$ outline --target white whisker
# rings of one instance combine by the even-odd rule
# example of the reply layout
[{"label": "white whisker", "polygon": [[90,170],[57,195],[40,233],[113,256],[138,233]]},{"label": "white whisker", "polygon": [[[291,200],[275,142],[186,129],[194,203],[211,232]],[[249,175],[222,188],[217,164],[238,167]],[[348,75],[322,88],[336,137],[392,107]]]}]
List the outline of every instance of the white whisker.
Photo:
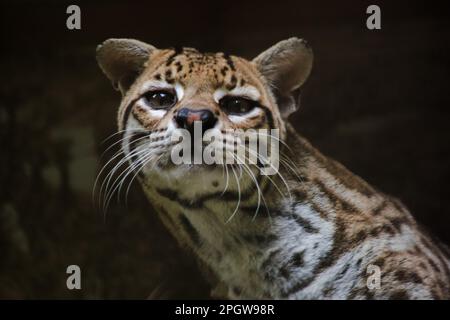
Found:
[{"label": "white whisker", "polygon": [[231,216],[230,216],[226,222],[226,224],[230,222],[235,215],[239,208],[241,199],[241,190],[239,180],[233,166],[232,167],[233,173],[235,177],[235,180],[237,184],[238,188],[238,202],[234,211]]}]

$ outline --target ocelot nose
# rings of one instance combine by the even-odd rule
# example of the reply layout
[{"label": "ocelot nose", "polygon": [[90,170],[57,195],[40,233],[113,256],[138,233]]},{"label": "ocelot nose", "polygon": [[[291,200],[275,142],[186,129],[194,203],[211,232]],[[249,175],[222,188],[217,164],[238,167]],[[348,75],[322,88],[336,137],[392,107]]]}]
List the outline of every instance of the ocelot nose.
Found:
[{"label": "ocelot nose", "polygon": [[183,128],[189,130],[187,131],[193,132],[194,128],[194,121],[200,121],[202,125],[202,136],[205,131],[214,127],[217,122],[217,118],[215,116],[213,112],[207,109],[202,109],[198,110],[186,108],[182,108],[176,113],[175,117],[175,121],[179,128]]}]

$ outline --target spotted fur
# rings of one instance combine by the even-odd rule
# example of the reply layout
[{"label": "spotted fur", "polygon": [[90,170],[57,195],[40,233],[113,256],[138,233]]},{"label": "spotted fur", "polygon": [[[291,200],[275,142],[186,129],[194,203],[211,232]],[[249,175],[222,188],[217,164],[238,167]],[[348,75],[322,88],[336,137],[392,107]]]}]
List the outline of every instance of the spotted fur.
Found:
[{"label": "spotted fur", "polygon": [[[103,70],[122,94],[122,102],[118,112],[118,127],[123,133],[123,150],[126,155],[135,154],[130,158],[131,165],[143,159],[135,151],[141,150],[159,155],[141,163],[139,180],[148,198],[159,214],[162,221],[179,241],[193,252],[204,267],[214,274],[215,293],[225,298],[327,299],[450,299],[450,267],[448,251],[420,228],[406,208],[397,200],[378,191],[335,161],[323,155],[297,134],[286,118],[297,109],[299,89],[310,73],[313,53],[305,41],[292,38],[279,43],[251,61],[222,53],[203,53],[191,48],[159,49],[136,40],[112,39],[98,47],[98,61]],[[166,138],[175,129],[174,116],[181,107],[204,108],[212,111],[218,119],[218,129],[280,128],[282,141],[289,145],[282,150],[288,157],[280,168],[280,174],[272,177],[261,176],[253,167],[254,181],[249,173],[239,174],[234,167],[193,165],[172,166],[166,155],[172,146]],[[260,107],[249,114],[234,117],[226,114],[217,101],[224,95],[236,95],[256,100]],[[176,92],[178,103],[168,110],[152,110],[142,102],[142,95],[153,88],[167,88]],[[381,269],[381,288],[369,289],[367,269],[372,264]],[[232,170],[236,177],[224,180],[224,169]],[[258,207],[257,183],[265,201]],[[231,220],[239,197],[241,205]],[[146,135],[152,137],[151,142],[141,143]]]}]

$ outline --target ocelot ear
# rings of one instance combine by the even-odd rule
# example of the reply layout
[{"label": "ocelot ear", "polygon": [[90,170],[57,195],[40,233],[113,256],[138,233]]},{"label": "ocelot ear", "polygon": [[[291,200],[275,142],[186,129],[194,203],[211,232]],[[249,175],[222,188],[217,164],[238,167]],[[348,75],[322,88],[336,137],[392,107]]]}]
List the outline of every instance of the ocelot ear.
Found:
[{"label": "ocelot ear", "polygon": [[97,60],[101,69],[111,81],[115,89],[121,91],[123,96],[132,84],[133,84],[137,77],[142,71],[150,55],[156,48],[150,45],[137,40],[129,39],[108,39],[97,47]]},{"label": "ocelot ear", "polygon": [[298,109],[299,105],[300,88],[308,77],[312,68],[313,58],[313,52],[305,40],[296,38],[290,38],[276,44],[253,59],[253,62],[262,75],[266,78],[275,95],[276,100],[280,110],[281,116],[285,119],[292,113]]}]

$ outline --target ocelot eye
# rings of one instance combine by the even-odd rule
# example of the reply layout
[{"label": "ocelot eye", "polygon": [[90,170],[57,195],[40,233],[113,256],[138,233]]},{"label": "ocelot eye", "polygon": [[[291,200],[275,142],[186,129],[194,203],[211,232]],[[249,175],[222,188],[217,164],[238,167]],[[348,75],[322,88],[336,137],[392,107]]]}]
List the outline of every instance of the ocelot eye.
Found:
[{"label": "ocelot eye", "polygon": [[226,113],[231,114],[241,114],[246,113],[250,111],[257,106],[258,106],[258,103],[254,101],[247,99],[239,97],[233,97],[229,96],[231,97],[226,97],[222,98],[219,102],[220,105]]},{"label": "ocelot eye", "polygon": [[177,99],[174,93],[167,91],[151,91],[144,94],[143,98],[146,104],[150,107],[154,109],[167,109],[173,106],[177,101]]}]

